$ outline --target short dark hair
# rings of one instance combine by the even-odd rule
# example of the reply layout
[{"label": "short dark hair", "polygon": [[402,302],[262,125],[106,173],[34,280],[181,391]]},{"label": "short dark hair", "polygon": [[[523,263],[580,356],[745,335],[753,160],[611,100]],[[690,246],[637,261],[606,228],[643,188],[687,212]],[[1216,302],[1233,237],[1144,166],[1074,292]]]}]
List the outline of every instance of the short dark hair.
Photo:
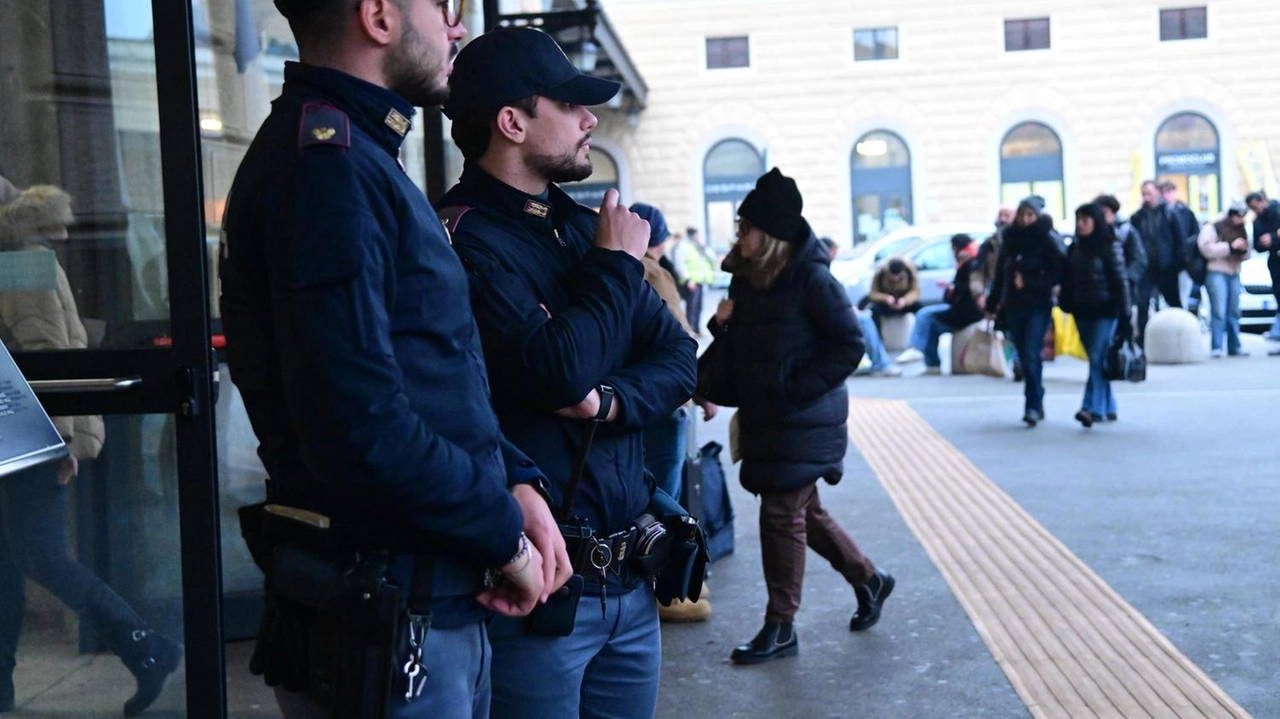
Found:
[{"label": "short dark hair", "polygon": [[950,243],[953,251],[958,251],[971,245],[974,241],[972,237],[966,234],[957,234],[952,236]]},{"label": "short dark hair", "polygon": [[1251,204],[1255,202],[1266,202],[1267,197],[1264,191],[1256,191],[1248,194],[1245,198],[1246,204]]},{"label": "short dark hair", "polygon": [[1107,194],[1101,194],[1095,198],[1094,202],[1103,207],[1108,209],[1114,213],[1118,213],[1120,209],[1121,205],[1117,198],[1113,195]]},{"label": "short dark hair", "polygon": [[474,107],[460,107],[452,110],[453,114],[451,129],[451,135],[466,161],[477,161],[487,152],[497,116],[503,107],[515,107],[531,117],[537,117],[537,96],[535,95],[502,106],[482,108]]},{"label": "short dark hair", "polygon": [[1153,179],[1149,179],[1143,181],[1140,187],[1144,187],[1150,185],[1154,187],[1158,190],[1160,189],[1160,183]]},{"label": "short dark hair", "polygon": [[1158,182],[1157,187],[1163,192],[1171,192],[1177,190],[1177,185],[1171,181],[1166,181]]},{"label": "short dark hair", "polygon": [[[300,53],[305,53],[313,47],[331,45],[339,40],[346,25],[354,16],[354,10],[359,7],[360,2],[351,0],[319,0],[308,10],[289,18],[288,23],[297,43]],[[406,0],[392,0],[403,11],[406,7]]]},{"label": "short dark hair", "polygon": [[904,261],[898,258],[894,258],[889,261],[887,268],[891,274],[900,274],[906,271],[906,265]]}]

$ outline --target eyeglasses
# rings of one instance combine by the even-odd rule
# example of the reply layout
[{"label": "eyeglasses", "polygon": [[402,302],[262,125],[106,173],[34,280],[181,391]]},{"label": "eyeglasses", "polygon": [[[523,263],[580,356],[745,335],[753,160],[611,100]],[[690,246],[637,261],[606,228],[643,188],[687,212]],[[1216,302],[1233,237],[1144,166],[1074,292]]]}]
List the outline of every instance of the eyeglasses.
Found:
[{"label": "eyeglasses", "polygon": [[438,0],[438,5],[443,15],[445,23],[448,27],[457,27],[462,21],[466,6],[466,0]]}]

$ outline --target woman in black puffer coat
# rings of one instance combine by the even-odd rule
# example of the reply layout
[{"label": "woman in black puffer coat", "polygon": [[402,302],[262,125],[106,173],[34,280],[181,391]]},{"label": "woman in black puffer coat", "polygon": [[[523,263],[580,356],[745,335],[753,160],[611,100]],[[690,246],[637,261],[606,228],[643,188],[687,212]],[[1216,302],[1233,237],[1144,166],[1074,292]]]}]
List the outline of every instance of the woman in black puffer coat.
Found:
[{"label": "woman in black puffer coat", "polygon": [[1132,332],[1129,316],[1129,296],[1122,242],[1118,241],[1100,205],[1093,203],[1080,206],[1076,212],[1076,238],[1069,251],[1060,294],[1060,307],[1074,316],[1089,362],[1089,379],[1086,385],[1081,410],[1074,416],[1086,428],[1103,419],[1113,420],[1117,419],[1117,407],[1106,372],[1106,363],[1112,342],[1118,331],[1125,338]]},{"label": "woman in black puffer coat", "polygon": [[799,607],[807,547],[811,547],[833,565],[854,588],[858,606],[849,629],[867,629],[877,621],[881,603],[893,589],[893,577],[876,569],[849,535],[821,506],[816,485],[820,478],[834,485],[842,476],[847,443],[848,396],[845,383],[865,352],[860,330],[843,286],[829,273],[826,252],[801,215],[802,199],[794,182],[775,169],[760,178],[739,209],[738,242],[724,265],[733,275],[729,299],[722,302],[710,326],[717,343],[728,343],[729,383],[737,399],[743,486],[761,497],[760,526],[763,563],[769,598],[764,627],[752,641],[733,650],[735,663],[756,663],[795,654],[799,646],[792,622]]}]

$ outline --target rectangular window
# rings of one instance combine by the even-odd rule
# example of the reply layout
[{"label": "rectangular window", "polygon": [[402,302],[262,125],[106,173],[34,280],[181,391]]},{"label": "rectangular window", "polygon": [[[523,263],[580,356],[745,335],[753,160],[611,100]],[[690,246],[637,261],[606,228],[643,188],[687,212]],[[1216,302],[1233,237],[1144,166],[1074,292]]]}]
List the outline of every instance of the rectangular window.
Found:
[{"label": "rectangular window", "polygon": [[750,66],[749,45],[749,38],[745,36],[739,37],[715,38],[706,38],[706,65],[708,69],[746,68]]},{"label": "rectangular window", "polygon": [[1005,20],[1005,48],[1007,52],[1050,49],[1050,22],[1049,18]]},{"label": "rectangular window", "polygon": [[887,28],[859,29],[854,31],[854,47],[855,61],[898,59],[898,30],[895,26]]},{"label": "rectangular window", "polygon": [[1170,41],[1207,38],[1207,10],[1204,6],[1170,9],[1164,9],[1160,11],[1160,41]]}]

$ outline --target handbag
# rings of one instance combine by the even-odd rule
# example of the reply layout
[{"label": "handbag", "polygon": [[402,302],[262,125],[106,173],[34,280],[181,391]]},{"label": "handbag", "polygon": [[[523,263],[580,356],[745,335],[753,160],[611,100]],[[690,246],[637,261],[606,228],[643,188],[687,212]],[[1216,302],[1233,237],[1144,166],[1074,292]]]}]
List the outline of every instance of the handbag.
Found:
[{"label": "handbag", "polygon": [[714,340],[697,360],[697,383],[695,396],[721,406],[734,407],[739,406],[739,398],[734,384],[730,340],[727,329]]},{"label": "handbag", "polygon": [[1108,352],[1105,375],[1108,380],[1117,381],[1141,382],[1146,380],[1146,359],[1142,350],[1132,338],[1117,335],[1113,340]]},{"label": "handbag", "polygon": [[1005,357],[1003,339],[992,329],[992,325],[989,321],[985,327],[978,328],[966,343],[960,354],[960,366],[964,373],[985,375],[1000,378],[1006,377],[1009,371]]}]

